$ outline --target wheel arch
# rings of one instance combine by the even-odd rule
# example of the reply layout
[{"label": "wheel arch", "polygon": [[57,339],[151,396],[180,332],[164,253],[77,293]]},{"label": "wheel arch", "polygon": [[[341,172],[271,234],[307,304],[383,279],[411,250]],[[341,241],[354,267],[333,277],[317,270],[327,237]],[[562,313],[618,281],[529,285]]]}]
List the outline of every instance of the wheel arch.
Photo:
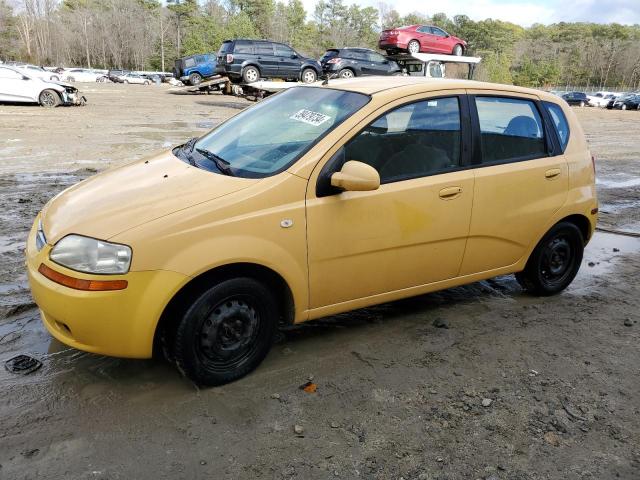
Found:
[{"label": "wheel arch", "polygon": [[168,338],[173,338],[177,326],[180,313],[194,298],[200,294],[209,286],[231,278],[242,277],[249,277],[264,283],[276,296],[277,302],[281,309],[279,313],[281,326],[293,324],[295,316],[295,304],[292,290],[282,275],[270,268],[257,263],[241,262],[217,266],[194,277],[179,289],[166,305],[155,328],[153,343],[153,357],[158,356],[162,350],[162,333],[166,330]]},{"label": "wheel arch", "polygon": [[582,234],[585,244],[590,240],[592,233],[591,223],[587,217],[581,214],[572,214],[559,220],[554,226],[561,222],[565,222],[572,223],[577,226]]}]

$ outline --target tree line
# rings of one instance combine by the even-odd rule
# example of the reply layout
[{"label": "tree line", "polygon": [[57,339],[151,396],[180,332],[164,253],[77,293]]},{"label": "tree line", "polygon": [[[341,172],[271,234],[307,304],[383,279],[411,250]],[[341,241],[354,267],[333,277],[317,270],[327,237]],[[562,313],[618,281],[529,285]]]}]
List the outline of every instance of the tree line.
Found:
[{"label": "tree line", "polygon": [[442,13],[428,14],[417,12],[402,16],[389,4],[381,2],[377,8],[345,4],[344,0],[318,0],[312,12],[307,12],[300,0],[144,0],[0,0],[0,59],[26,61],[41,65],[101,68],[124,68],[138,70],[170,70],[176,58],[196,53],[216,52],[223,40],[230,38],[266,38],[290,44],[302,53],[317,58],[327,48],[344,46],[376,48],[381,29],[421,23],[434,24],[468,41],[468,54],[484,57],[476,76],[482,80],[536,87],[571,85],[640,89],[640,25],[628,26],[616,24],[576,23],[536,24],[526,28],[512,23],[491,19],[475,21],[464,15],[449,17]]}]

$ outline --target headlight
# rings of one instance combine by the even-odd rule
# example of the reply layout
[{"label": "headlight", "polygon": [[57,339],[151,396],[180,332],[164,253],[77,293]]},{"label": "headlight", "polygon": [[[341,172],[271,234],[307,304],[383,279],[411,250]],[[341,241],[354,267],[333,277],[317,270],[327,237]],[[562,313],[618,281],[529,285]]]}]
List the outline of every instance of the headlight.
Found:
[{"label": "headlight", "polygon": [[123,274],[129,272],[132,254],[131,248],[125,245],[112,243],[78,235],[68,235],[56,243],[50,254],[50,258],[53,262],[74,270],[87,273],[106,274]]}]

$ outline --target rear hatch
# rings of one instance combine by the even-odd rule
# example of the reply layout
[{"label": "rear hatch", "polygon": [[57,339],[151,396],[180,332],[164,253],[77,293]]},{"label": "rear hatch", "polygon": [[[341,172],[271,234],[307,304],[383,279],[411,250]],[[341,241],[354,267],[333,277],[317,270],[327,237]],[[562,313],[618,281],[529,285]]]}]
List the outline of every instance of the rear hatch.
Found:
[{"label": "rear hatch", "polygon": [[339,53],[339,49],[328,49],[325,53],[320,59],[320,63],[323,67],[332,59],[338,57]]},{"label": "rear hatch", "polygon": [[230,40],[227,40],[222,43],[220,48],[217,54],[217,61],[218,65],[225,65],[229,64],[233,62],[233,56],[232,54],[234,46],[234,42]]}]

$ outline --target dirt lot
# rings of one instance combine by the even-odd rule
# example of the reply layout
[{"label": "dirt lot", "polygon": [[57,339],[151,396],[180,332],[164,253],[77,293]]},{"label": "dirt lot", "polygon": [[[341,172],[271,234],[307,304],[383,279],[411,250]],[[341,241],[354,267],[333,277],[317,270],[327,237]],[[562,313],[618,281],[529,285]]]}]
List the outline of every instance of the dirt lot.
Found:
[{"label": "dirt lot", "polygon": [[[0,478],[12,479],[343,478],[388,479],[638,479],[640,470],[640,282],[640,239],[598,232],[586,251],[583,268],[573,285],[561,295],[543,299],[525,295],[510,276],[325,319],[285,331],[263,365],[248,377],[226,387],[198,390],[163,362],[120,360],[73,351],[52,340],[42,327],[27,288],[23,265],[23,244],[32,219],[44,203],[58,191],[102,169],[149,154],[203,132],[250,103],[230,97],[170,95],[167,88],[96,84],[83,89],[89,100],[87,107],[50,109],[0,105],[0,361],[26,351],[43,360],[43,367],[28,377],[0,371]],[[640,233],[640,113],[583,109],[577,111],[597,157],[603,226]],[[319,390],[308,394],[298,388],[312,376]],[[294,434],[294,425],[303,426],[303,434]]]}]

